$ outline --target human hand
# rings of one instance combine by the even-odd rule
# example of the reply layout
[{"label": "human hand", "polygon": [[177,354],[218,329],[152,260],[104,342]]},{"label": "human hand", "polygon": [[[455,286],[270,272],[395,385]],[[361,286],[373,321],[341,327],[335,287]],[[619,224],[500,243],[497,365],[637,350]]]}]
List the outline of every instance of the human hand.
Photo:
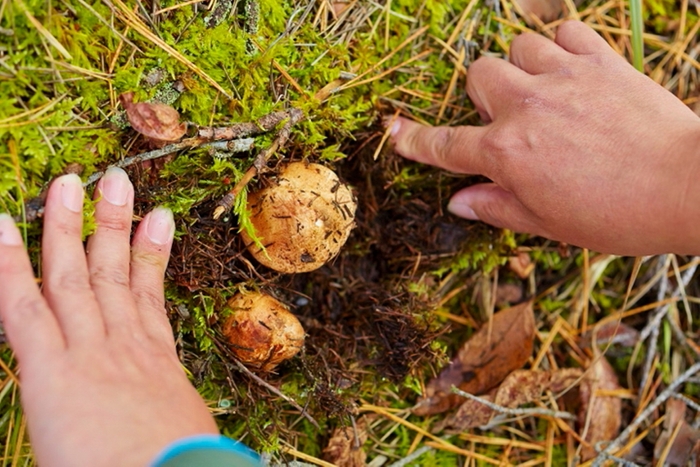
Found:
[{"label": "human hand", "polygon": [[456,193],[448,206],[455,215],[522,232],[531,233],[604,252],[631,255],[645,255],[671,252],[700,254],[700,142],[700,119],[674,96],[636,70],[614,52],[602,38],[581,22],[569,21],[560,25],[554,42],[536,34],[523,34],[512,40],[510,62],[483,56],[469,67],[467,91],[486,125],[482,127],[426,127],[406,119],[399,119],[392,130],[396,151],[404,157],[459,173],[485,175],[495,183],[474,185]]},{"label": "human hand", "polygon": [[8,215],[0,215],[0,313],[8,338],[20,364],[21,395],[33,447],[39,466],[146,466],[168,444],[184,437],[200,434],[218,434],[218,429],[204,402],[188,380],[177,357],[171,328],[164,307],[163,277],[172,243],[174,224],[171,211],[158,207],[142,220],[129,247],[134,193],[126,173],[119,169],[112,169],[100,180],[96,192],[96,211],[97,231],[87,241],[87,255],[81,242],[83,191],[80,180],[76,175],[66,175],[54,181],[49,190],[45,209],[42,256],[42,292],[38,288],[19,232]]}]

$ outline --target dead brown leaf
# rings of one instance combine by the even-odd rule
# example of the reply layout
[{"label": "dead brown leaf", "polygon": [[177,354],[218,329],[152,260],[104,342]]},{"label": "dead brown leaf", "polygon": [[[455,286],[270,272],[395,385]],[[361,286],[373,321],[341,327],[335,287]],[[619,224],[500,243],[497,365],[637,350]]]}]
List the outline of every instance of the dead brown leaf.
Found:
[{"label": "dead brown leaf", "polygon": [[602,396],[597,394],[597,390],[615,390],[620,388],[617,376],[611,366],[603,355],[598,355],[594,360],[584,376],[580,386],[581,405],[578,415],[579,429],[584,430],[588,421],[588,424],[584,439],[588,442],[590,446],[583,446],[581,453],[582,459],[586,461],[598,455],[593,447],[599,442],[612,440],[618,435],[621,421],[621,398],[610,396]]},{"label": "dead brown leaf", "polygon": [[674,435],[675,437],[667,455],[664,460],[663,465],[671,467],[676,466],[686,466],[700,439],[700,431],[694,429],[685,421],[686,408],[686,404],[682,401],[675,399],[669,399],[666,403],[666,415],[663,426],[664,428],[657,441],[654,448],[655,465],[660,461],[664,451]]},{"label": "dead brown leaf", "polygon": [[535,265],[531,260],[530,255],[526,252],[519,252],[517,255],[509,258],[508,265],[509,269],[515,273],[520,279],[527,279],[534,269]]},{"label": "dead brown leaf", "polygon": [[356,424],[356,430],[352,427],[336,428],[333,432],[328,444],[323,451],[323,459],[339,467],[364,467],[366,464],[366,454],[362,447],[367,440],[366,421],[364,417],[359,419]]},{"label": "dead brown leaf", "polygon": [[485,324],[464,344],[448,367],[443,370],[438,377],[428,383],[425,395],[412,410],[417,415],[430,415],[447,411],[461,403],[463,399],[450,392],[453,385],[472,394],[482,394],[497,385],[511,372],[522,367],[531,355],[535,330],[535,325],[532,302],[529,301],[494,314],[489,332],[489,325]]},{"label": "dead brown leaf", "polygon": [[182,138],[186,132],[186,124],[180,122],[179,113],[172,107],[162,103],[148,103],[144,102],[138,103],[133,102],[134,92],[128,92],[120,95],[120,102],[125,109],[128,120],[132,127],[138,132],[149,138],[159,141],[176,141]]},{"label": "dead brown leaf", "polygon": [[[517,370],[508,375],[498,388],[481,397],[502,407],[513,408],[538,400],[547,389],[557,392],[575,383],[582,374],[581,369],[564,369],[555,371],[529,370]],[[437,429],[448,428],[457,431],[462,431],[466,429],[484,425],[488,423],[496,412],[482,403],[472,400],[466,400],[455,413],[438,425]]]}]

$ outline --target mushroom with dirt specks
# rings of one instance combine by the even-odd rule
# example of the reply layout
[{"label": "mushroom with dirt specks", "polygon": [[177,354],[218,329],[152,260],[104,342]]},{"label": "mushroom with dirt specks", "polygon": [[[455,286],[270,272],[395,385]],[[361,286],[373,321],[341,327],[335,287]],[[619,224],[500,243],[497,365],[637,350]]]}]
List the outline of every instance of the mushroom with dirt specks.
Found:
[{"label": "mushroom with dirt specks", "polygon": [[222,327],[222,331],[233,354],[243,363],[251,367],[265,371],[270,371],[283,361],[291,358],[298,353],[304,344],[305,334],[303,328],[297,318],[280,302],[269,295],[257,292],[237,293],[228,303],[233,312],[225,321]]},{"label": "mushroom with dirt specks", "polygon": [[244,230],[241,234],[252,255],[262,264],[279,272],[288,273],[308,272],[319,268],[337,255],[353,228],[357,204],[349,187],[341,181],[333,171],[323,165],[295,162],[285,166],[270,186],[249,195],[248,202],[253,227],[265,248],[261,250]]}]

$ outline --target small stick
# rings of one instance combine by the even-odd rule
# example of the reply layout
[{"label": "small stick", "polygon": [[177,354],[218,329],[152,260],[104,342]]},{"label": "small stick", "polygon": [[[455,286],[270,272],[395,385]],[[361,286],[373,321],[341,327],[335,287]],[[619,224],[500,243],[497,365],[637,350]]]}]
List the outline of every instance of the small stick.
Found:
[{"label": "small stick", "polygon": [[605,456],[611,454],[612,451],[619,448],[622,443],[626,441],[633,432],[662,404],[669,398],[675,395],[675,391],[690,378],[700,371],[700,363],[696,363],[689,368],[675,380],[629,424],[625,430],[602,451],[598,455],[593,462],[592,467],[601,467],[605,460]]},{"label": "small stick", "polygon": [[281,147],[285,145],[290,135],[292,127],[303,118],[303,112],[298,109],[294,108],[289,110],[287,120],[270,147],[263,150],[256,158],[253,164],[229,193],[228,193],[218,202],[213,214],[213,219],[218,219],[225,213],[231,210],[236,198],[240,193],[255,176],[263,170],[267,162],[274,153]]},{"label": "small stick", "polygon": [[497,412],[514,416],[533,416],[540,415],[563,419],[576,420],[575,416],[567,412],[541,408],[526,408],[528,409],[510,408],[504,407],[482,398],[471,394],[461,390],[455,386],[452,386],[452,392],[458,395],[478,402],[488,407]]},{"label": "small stick", "polygon": [[[285,120],[294,118],[293,114],[300,113],[296,108],[288,111],[272,112],[261,117],[256,122],[244,122],[222,127],[201,127],[197,129],[197,135],[165,146],[161,148],[126,158],[108,167],[118,167],[122,168],[132,164],[162,157],[184,149],[200,147],[210,147],[231,152],[245,152],[251,150],[254,140],[247,137],[261,134],[272,130]],[[44,203],[45,192],[26,203],[25,210],[27,214],[25,220],[18,216],[14,218],[16,222],[24,221],[31,222],[42,216]],[[95,172],[83,184],[84,188],[90,186],[96,182],[103,176],[105,172]]]},{"label": "small stick", "polygon": [[[235,153],[240,152],[245,152],[251,150],[254,144],[254,138],[245,138],[228,141],[218,141],[201,144],[193,144],[193,138],[177,143],[171,144],[159,149],[146,152],[126,158],[112,165],[108,166],[108,169],[114,167],[123,168],[137,163],[159,158],[187,148],[200,147],[211,147],[215,149],[227,151]],[[83,184],[84,187],[88,187],[99,180],[103,176],[105,172],[95,172]]]},{"label": "small stick", "polygon": [[293,399],[282,392],[255,374],[238,360],[228,348],[222,344],[214,337],[207,333],[208,337],[212,340],[219,349],[225,353],[228,358],[232,360],[232,361],[240,371],[250,377],[259,384],[286,401],[296,409],[311,423],[318,429],[320,429],[318,422],[302,407]]}]

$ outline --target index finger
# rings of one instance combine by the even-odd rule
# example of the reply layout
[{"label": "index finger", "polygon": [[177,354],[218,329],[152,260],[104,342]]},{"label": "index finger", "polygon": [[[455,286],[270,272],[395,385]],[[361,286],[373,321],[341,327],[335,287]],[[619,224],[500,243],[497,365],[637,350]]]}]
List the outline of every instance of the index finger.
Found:
[{"label": "index finger", "polygon": [[486,175],[490,172],[488,161],[479,150],[483,138],[486,132],[484,127],[463,126],[459,127],[433,127],[425,126],[404,118],[398,118],[392,129],[392,135],[395,146],[395,151],[400,155],[408,159],[442,168],[457,173]]}]

